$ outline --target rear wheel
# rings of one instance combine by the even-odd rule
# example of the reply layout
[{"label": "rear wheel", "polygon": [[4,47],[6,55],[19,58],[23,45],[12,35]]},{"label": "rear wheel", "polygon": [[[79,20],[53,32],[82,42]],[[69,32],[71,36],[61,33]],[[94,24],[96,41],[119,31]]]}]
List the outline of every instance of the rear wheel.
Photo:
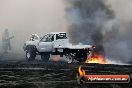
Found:
[{"label": "rear wheel", "polygon": [[32,51],[26,51],[26,60],[29,61],[34,61],[36,56],[36,52]]},{"label": "rear wheel", "polygon": [[64,60],[68,63],[72,63],[73,61],[73,57],[69,54],[65,54],[67,55],[63,55]]},{"label": "rear wheel", "polygon": [[42,61],[47,62],[49,61],[50,55],[49,53],[43,53],[41,56]]},{"label": "rear wheel", "polygon": [[87,59],[87,54],[82,53],[78,53],[74,54],[70,53],[63,56],[64,57],[66,62],[70,63],[75,62],[85,62]]}]

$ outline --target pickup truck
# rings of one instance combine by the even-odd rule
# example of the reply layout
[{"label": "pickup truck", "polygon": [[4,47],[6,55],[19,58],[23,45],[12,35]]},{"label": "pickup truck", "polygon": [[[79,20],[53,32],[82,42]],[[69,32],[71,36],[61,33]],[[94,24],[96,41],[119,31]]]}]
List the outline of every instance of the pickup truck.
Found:
[{"label": "pickup truck", "polygon": [[51,32],[53,33],[49,33],[40,38],[35,33],[30,40],[31,41],[26,41],[24,44],[23,48],[26,53],[26,58],[28,61],[32,61],[35,60],[36,55],[41,55],[41,57],[42,61],[43,61],[47,62],[49,59],[51,54],[52,55],[61,55],[59,56],[64,57],[66,58],[68,63],[70,63],[74,61],[83,62],[85,62],[88,56],[92,51],[94,47],[91,45],[84,45],[82,44],[74,45],[70,43],[66,32]]}]

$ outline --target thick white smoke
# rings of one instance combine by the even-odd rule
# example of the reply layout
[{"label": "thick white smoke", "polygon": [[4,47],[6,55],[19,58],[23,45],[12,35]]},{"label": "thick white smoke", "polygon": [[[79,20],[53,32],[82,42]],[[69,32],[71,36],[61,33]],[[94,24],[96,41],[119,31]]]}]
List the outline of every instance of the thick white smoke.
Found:
[{"label": "thick white smoke", "polygon": [[[111,35],[113,36],[109,36],[110,41],[105,42],[104,45],[105,51],[107,55],[108,56],[112,56],[113,58],[111,59],[119,61],[126,62],[132,61],[132,40],[131,42],[132,34],[131,36],[132,30],[132,25],[131,27],[132,23],[132,1],[130,0],[108,0],[108,4],[112,6],[110,7],[114,10],[115,16],[114,20],[111,23],[112,24],[109,29],[109,26],[107,26],[105,29],[108,30],[106,29],[113,30],[113,32],[106,33],[106,34]],[[114,26],[116,26],[116,29],[111,28]],[[114,30],[118,30],[118,32],[116,31]],[[110,23],[108,23],[108,25],[109,25]],[[112,37],[115,36],[114,38]]]},{"label": "thick white smoke", "polygon": [[16,37],[12,40],[12,44],[14,52],[17,52],[22,51],[22,47],[24,42],[30,37],[31,33],[35,33],[41,35],[41,36],[48,32],[55,31],[66,31],[67,27],[67,22],[66,24],[65,18],[64,5],[62,0],[0,0],[0,38],[1,40],[1,35],[4,31],[5,28],[8,28],[11,35],[13,35]]}]

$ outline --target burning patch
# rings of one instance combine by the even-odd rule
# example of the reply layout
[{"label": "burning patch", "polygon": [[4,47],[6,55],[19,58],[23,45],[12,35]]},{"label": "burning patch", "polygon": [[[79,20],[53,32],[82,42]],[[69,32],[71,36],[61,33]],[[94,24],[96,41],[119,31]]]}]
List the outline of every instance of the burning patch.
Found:
[{"label": "burning patch", "polygon": [[103,64],[107,64],[110,63],[106,60],[105,56],[104,56],[100,54],[93,54],[89,56],[85,62],[86,63],[96,63]]}]

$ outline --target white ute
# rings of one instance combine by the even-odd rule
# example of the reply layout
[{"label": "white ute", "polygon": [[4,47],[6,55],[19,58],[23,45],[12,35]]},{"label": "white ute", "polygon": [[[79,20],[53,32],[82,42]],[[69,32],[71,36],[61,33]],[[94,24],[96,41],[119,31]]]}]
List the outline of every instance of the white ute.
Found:
[{"label": "white ute", "polygon": [[32,61],[35,60],[36,55],[41,55],[41,59],[46,62],[47,61],[49,60],[51,54],[52,55],[60,55],[61,57],[65,56],[67,59],[68,63],[70,63],[74,61],[83,62],[85,62],[87,58],[87,57],[91,52],[93,50],[93,46],[89,45],[83,45],[81,44],[77,45],[73,45],[70,43],[69,42],[68,37],[67,39],[67,34],[64,32],[52,32],[54,33],[49,33],[44,36],[41,38],[39,38],[39,36],[35,34],[32,34],[32,36],[30,40],[31,41],[27,41],[24,43],[24,47],[23,48],[25,52],[26,50],[26,58],[28,61]]}]

